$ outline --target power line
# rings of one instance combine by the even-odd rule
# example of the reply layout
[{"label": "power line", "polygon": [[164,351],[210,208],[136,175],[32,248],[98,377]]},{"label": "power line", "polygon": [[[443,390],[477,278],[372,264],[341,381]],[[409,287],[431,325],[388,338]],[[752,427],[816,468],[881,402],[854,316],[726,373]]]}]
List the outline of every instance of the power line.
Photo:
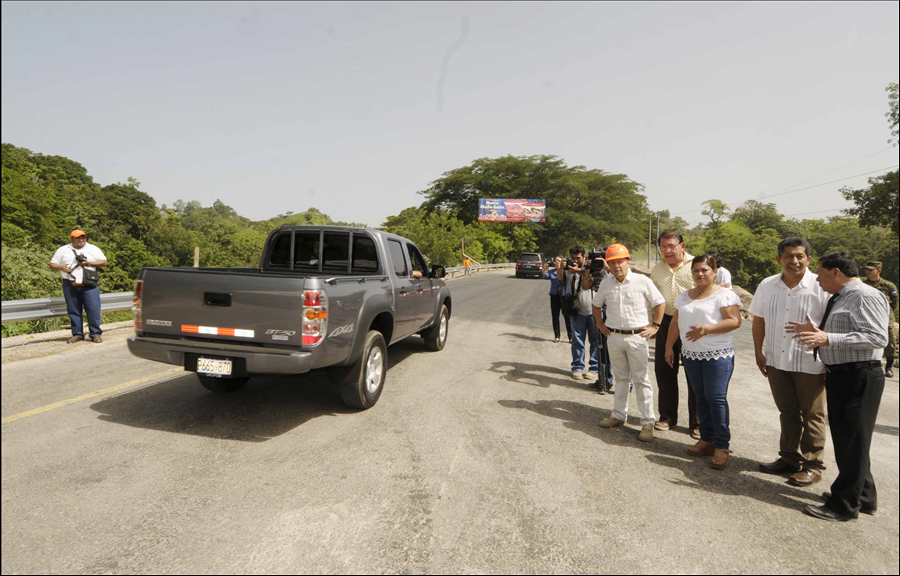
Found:
[{"label": "power line", "polygon": [[838,168],[812,178],[787,188],[783,190],[778,192],[779,193],[785,190],[787,190],[814,180],[818,178],[838,171],[842,169],[850,166],[880,154],[886,151],[890,150],[894,148],[894,145],[871,155],[856,161],[850,163]]},{"label": "power line", "polygon": [[[896,165],[876,170],[828,182],[807,187],[769,195],[760,197],[759,200],[793,193],[839,182],[878,172],[889,169],[896,168],[900,165]],[[670,215],[675,215],[691,213],[701,211],[704,209],[702,208],[674,213]],[[750,198],[745,200],[733,202],[727,205],[730,206],[740,204],[749,200],[755,200],[758,198]]]}]

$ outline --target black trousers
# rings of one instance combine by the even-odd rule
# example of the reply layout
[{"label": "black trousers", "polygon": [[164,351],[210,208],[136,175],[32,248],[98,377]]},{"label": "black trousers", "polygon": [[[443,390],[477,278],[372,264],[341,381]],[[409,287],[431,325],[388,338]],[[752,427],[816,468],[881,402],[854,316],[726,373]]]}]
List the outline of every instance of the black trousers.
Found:
[{"label": "black trousers", "polygon": [[[655,338],[654,369],[658,387],[658,415],[659,421],[668,421],[670,425],[674,427],[678,420],[679,394],[678,377],[681,348],[682,344],[680,338],[675,342],[674,347],[675,360],[671,368],[665,360],[665,352],[668,330],[678,330],[678,326],[671,326],[673,316],[665,315]],[[695,393],[685,372],[688,394],[688,425],[691,430],[699,427]]]},{"label": "black trousers", "polygon": [[[561,299],[559,295],[554,294],[550,296],[552,322],[555,338],[560,338],[560,328],[559,317],[561,313]],[[565,323],[568,339],[572,340],[572,334],[571,321],[570,317],[563,315]]]},{"label": "black trousers", "polygon": [[826,507],[841,515],[857,517],[861,506],[873,510],[877,508],[877,493],[870,467],[870,447],[884,386],[884,370],[879,366],[872,368],[864,368],[841,372],[827,372],[826,377],[826,387],[828,415],[836,461],[839,472],[831,488],[831,497],[826,503]]}]

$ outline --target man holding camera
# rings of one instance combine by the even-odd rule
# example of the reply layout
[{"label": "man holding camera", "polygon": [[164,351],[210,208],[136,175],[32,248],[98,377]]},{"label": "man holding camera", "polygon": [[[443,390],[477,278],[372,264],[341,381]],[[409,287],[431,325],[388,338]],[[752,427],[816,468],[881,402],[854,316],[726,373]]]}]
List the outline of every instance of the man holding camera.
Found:
[{"label": "man holding camera", "polygon": [[106,257],[99,248],[87,242],[87,236],[84,231],[77,229],[70,234],[71,243],[58,249],[51,260],[50,269],[61,272],[63,291],[71,324],[72,337],[67,342],[74,343],[84,340],[82,309],[87,313],[91,342],[102,343],[100,289],[96,284],[88,285],[84,284],[85,270],[94,271],[99,267],[107,266]]},{"label": "man holding camera", "polygon": [[[571,370],[573,379],[595,381],[599,380],[598,336],[592,315],[592,292],[593,280],[590,267],[586,263],[584,247],[576,246],[570,249],[570,257],[564,264],[564,270],[560,270],[564,283],[564,314],[567,306],[565,299],[569,300],[568,304],[575,313],[572,317],[572,329],[573,337],[571,346],[572,358]],[[589,371],[585,371],[585,338],[589,340],[590,351],[589,362]]]}]

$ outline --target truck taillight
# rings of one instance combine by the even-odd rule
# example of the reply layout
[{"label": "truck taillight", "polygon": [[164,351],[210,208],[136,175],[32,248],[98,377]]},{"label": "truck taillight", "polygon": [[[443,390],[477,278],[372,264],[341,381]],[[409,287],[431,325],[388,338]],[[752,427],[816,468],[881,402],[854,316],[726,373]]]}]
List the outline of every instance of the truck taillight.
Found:
[{"label": "truck taillight", "polygon": [[302,344],[312,346],[318,345],[324,338],[327,333],[327,296],[323,290],[309,290],[304,292],[304,298],[302,320]]},{"label": "truck taillight", "polygon": [[520,265],[521,263],[521,261],[516,261],[516,265]]},{"label": "truck taillight", "polygon": [[143,280],[137,280],[135,283],[132,308],[134,316],[134,326],[136,331],[142,331],[142,306],[141,299]]}]

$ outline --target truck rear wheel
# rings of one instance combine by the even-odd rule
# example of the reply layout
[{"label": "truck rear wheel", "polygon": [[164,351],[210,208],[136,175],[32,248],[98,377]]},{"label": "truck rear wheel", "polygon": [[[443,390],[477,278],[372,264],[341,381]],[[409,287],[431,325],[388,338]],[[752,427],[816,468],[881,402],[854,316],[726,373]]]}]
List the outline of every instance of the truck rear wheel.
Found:
[{"label": "truck rear wheel", "polygon": [[196,374],[204,388],[216,393],[224,393],[233,392],[245,386],[249,380],[249,377],[229,378],[217,378],[202,374]]},{"label": "truck rear wheel", "polygon": [[439,351],[444,348],[447,338],[449,326],[449,311],[446,305],[442,305],[439,320],[433,327],[423,334],[424,341],[427,349],[434,351]]},{"label": "truck rear wheel", "polygon": [[378,400],[383,389],[387,367],[387,346],[381,332],[370,330],[366,337],[362,354],[358,363],[347,375],[345,380],[340,384],[341,396],[344,403],[349,407],[361,409],[371,408]]}]

